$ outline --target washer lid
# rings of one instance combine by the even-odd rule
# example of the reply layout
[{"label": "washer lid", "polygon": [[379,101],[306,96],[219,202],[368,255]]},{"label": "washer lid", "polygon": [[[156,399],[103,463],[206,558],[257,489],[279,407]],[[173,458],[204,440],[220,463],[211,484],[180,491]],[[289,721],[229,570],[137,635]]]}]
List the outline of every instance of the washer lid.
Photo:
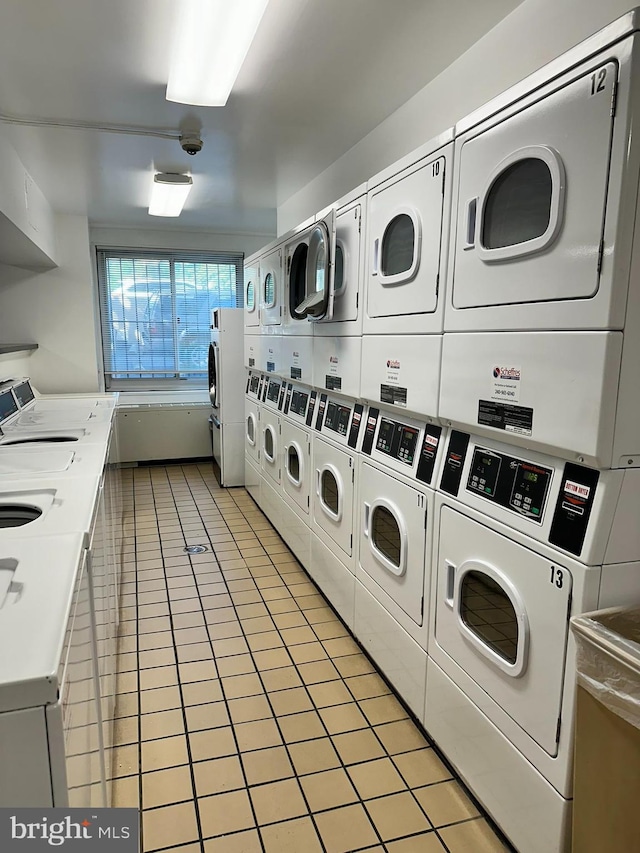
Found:
[{"label": "washer lid", "polygon": [[0,448],[0,475],[14,475],[18,474],[29,475],[36,473],[56,473],[67,471],[73,463],[75,455],[74,451],[64,450],[57,450],[33,452],[29,450],[25,450],[5,448]]},{"label": "washer lid", "polygon": [[3,650],[0,660],[0,713],[57,702],[59,689],[58,676],[78,569],[83,551],[83,535],[69,534],[63,536],[16,538],[0,546],[0,646]]}]

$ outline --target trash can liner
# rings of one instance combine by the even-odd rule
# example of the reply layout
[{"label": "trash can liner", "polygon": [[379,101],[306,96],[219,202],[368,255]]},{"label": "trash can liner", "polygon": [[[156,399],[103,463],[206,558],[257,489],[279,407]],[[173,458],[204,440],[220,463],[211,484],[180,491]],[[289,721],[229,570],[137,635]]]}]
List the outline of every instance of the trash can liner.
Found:
[{"label": "trash can liner", "polygon": [[611,711],[640,730],[640,608],[613,608],[571,618],[571,626],[577,642],[577,682]]}]

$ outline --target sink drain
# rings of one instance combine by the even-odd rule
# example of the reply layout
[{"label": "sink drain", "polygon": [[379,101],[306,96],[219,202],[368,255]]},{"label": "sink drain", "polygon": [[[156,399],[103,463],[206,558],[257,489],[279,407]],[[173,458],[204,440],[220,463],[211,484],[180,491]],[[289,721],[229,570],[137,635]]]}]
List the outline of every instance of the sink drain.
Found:
[{"label": "sink drain", "polygon": [[208,551],[208,547],[201,545],[193,545],[191,546],[187,546],[183,549],[185,553],[192,554],[200,554]]}]

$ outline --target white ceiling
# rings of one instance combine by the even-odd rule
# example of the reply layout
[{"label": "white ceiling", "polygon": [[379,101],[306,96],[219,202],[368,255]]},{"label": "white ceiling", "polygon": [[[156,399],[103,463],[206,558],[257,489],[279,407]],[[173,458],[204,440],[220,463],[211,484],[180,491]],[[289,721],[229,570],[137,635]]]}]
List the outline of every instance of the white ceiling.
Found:
[{"label": "white ceiling", "polygon": [[[183,153],[177,141],[80,129],[1,125],[30,172],[56,210],[87,215],[92,223],[147,227],[171,227],[265,234],[275,231],[275,208],[322,171],[432,79],[519,4],[520,0],[283,0],[271,0],[226,108],[189,107],[165,101],[173,25],[181,0],[2,0],[0,39],[0,114],[51,120],[126,125],[177,132],[186,123],[201,127],[204,149],[193,158]],[[150,219],[146,208],[153,171],[192,172],[195,187],[179,220]]]}]

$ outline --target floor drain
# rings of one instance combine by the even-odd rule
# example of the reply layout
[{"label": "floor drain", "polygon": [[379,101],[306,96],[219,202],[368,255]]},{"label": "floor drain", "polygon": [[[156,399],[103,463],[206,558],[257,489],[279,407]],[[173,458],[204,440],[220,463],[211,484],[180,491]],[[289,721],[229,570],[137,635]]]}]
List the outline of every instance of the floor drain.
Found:
[{"label": "floor drain", "polygon": [[205,552],[209,549],[205,546],[201,545],[195,545],[191,546],[187,546],[183,549],[185,553],[192,554],[200,554]]}]

